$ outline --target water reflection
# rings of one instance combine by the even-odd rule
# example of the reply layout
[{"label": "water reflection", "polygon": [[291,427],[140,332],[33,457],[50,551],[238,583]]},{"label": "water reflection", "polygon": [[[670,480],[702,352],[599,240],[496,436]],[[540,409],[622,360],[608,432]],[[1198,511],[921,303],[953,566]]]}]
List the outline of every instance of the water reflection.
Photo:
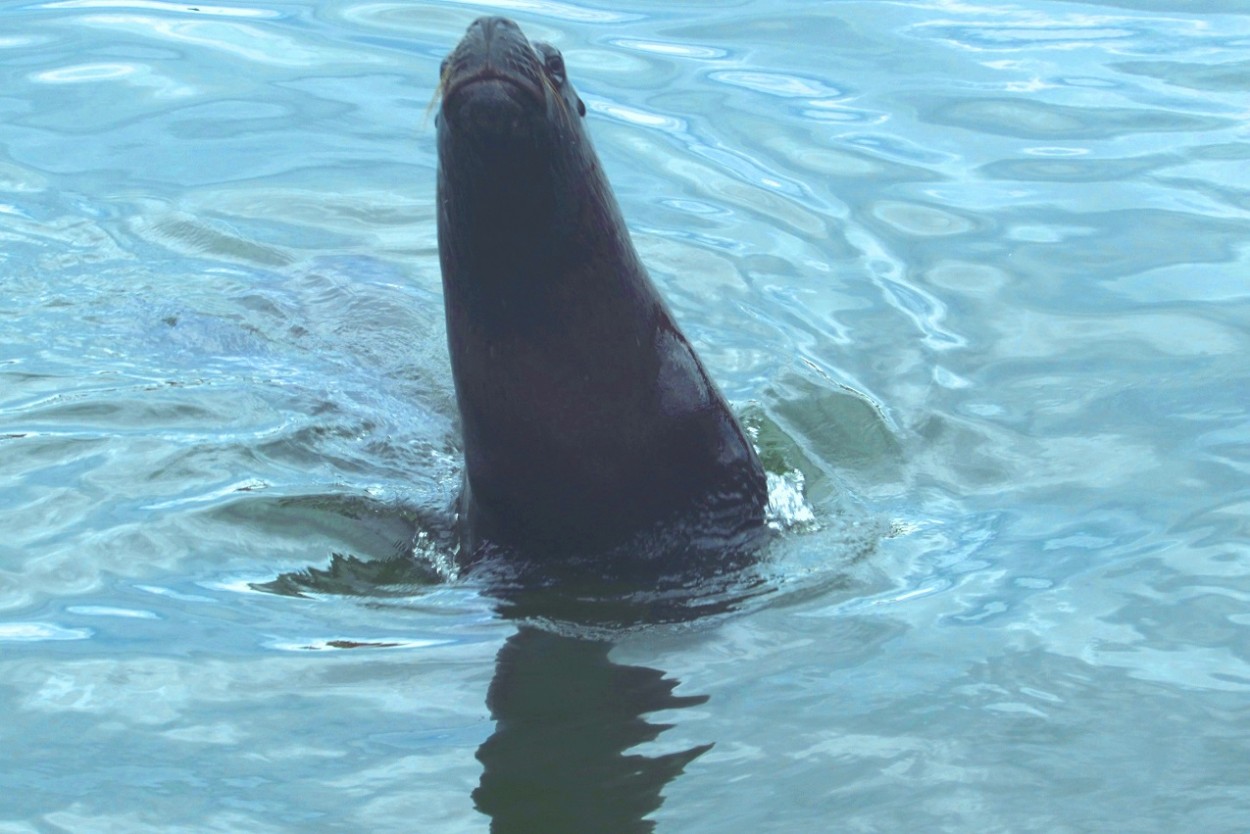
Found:
[{"label": "water reflection", "polygon": [[489,579],[498,614],[519,627],[499,651],[486,701],[497,728],[476,752],[485,770],[472,797],[478,810],[492,818],[491,832],[650,832],[655,824],[646,817],[661,806],[663,788],[713,745],[707,744],[667,753],[641,753],[638,749],[674,725],[647,721],[647,714],[704,704],[708,696],[675,696],[674,689],[681,683],[657,668],[616,664],[609,655],[619,636],[639,630],[718,617],[774,590],[757,567],[757,550],[766,539],[758,532],[735,543],[723,542],[703,564],[663,570],[652,563],[606,577],[600,563],[528,564],[520,560],[485,562],[473,569],[478,579]]},{"label": "water reflection", "polygon": [[678,682],[657,669],[617,664],[609,658],[612,642],[565,636],[524,625],[500,650],[486,701],[497,728],[476,752],[485,769],[473,797],[477,809],[492,818],[491,832],[650,832],[655,824],[644,818],[661,806],[663,787],[713,745],[701,745],[678,752],[649,756],[627,751],[654,739],[673,725],[648,722],[643,716],[650,712],[683,708],[704,703],[708,696],[674,696]]}]

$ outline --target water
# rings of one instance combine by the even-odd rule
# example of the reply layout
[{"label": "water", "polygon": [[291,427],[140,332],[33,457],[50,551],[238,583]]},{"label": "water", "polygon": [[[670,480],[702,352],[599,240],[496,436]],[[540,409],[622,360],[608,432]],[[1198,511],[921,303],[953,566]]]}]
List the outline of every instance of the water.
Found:
[{"label": "water", "polygon": [[[943,2],[511,3],[174,4],[152,0],[58,0],[0,6],[0,288],[0,831],[485,831],[763,831],[1242,832],[1250,829],[1250,611],[1248,359],[1250,352],[1250,8],[1241,0],[1128,0],[983,6]],[[447,580],[447,506],[458,486],[457,435],[443,335],[434,222],[433,94],[438,63],[472,18],[491,9],[517,18],[529,34],[561,46],[638,246],[708,367],[757,432],[770,469],[802,473],[813,523],[795,525],[768,552],[744,600],[666,617],[654,598],[589,615],[564,588],[507,609],[481,579]]]}]

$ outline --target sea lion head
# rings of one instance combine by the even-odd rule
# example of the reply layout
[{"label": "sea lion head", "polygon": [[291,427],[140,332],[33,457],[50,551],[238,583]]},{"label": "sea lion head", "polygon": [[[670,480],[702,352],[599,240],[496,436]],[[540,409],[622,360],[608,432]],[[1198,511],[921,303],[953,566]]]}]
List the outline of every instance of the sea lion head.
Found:
[{"label": "sea lion head", "polygon": [[461,41],[443,62],[440,82],[441,102],[438,118],[438,229],[444,286],[452,308],[475,299],[483,302],[466,318],[479,324],[487,314],[500,316],[494,326],[538,325],[538,319],[520,312],[538,302],[531,294],[537,285],[574,287],[590,275],[611,273],[622,258],[634,259],[614,198],[585,127],[585,107],[568,78],[560,51],[545,43],[531,43],[513,21],[500,17],[481,17],[472,23]]},{"label": "sea lion head", "polygon": [[568,80],[561,51],[546,43],[529,41],[515,22],[503,17],[483,17],[472,22],[459,44],[443,61],[440,73],[441,107],[437,118],[440,156],[461,165],[473,161],[491,168],[530,157],[543,158],[549,165],[562,149],[575,148],[580,144],[585,106]]}]

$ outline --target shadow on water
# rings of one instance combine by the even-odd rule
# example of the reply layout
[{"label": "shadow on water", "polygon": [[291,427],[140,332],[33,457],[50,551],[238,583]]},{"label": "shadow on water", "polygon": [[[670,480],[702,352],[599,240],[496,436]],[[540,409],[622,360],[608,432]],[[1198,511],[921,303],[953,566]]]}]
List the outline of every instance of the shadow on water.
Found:
[{"label": "shadow on water", "polygon": [[732,612],[751,599],[769,594],[773,589],[751,565],[741,565],[746,542],[724,552],[719,572],[680,570],[663,575],[603,577],[602,570],[569,568],[529,570],[492,577],[491,594],[501,615],[519,626],[499,652],[486,701],[497,728],[476,752],[484,770],[473,798],[477,809],[491,818],[491,831],[500,834],[527,832],[650,832],[655,826],[647,817],[662,805],[664,787],[713,746],[710,742],[674,752],[647,754],[638,750],[675,725],[646,720],[649,714],[705,704],[707,695],[677,696],[673,691],[681,684],[662,669],[615,663],[610,656],[617,637],[632,630],[670,623],[686,623]]},{"label": "shadow on water", "polygon": [[454,543],[454,534],[446,515],[436,506],[419,506],[344,494],[269,496],[261,494],[232,501],[209,511],[215,522],[245,527],[255,534],[263,533],[269,542],[289,541],[291,549],[320,549],[331,554],[328,567],[311,565],[301,570],[282,573],[271,581],[251,584],[254,590],[286,596],[326,595],[373,598],[409,597],[446,581],[449,571],[439,554],[449,553]]},{"label": "shadow on water", "polygon": [[485,770],[472,797],[478,810],[492,818],[491,832],[649,832],[655,825],[645,817],[661,806],[663,788],[712,745],[701,745],[678,752],[649,756],[628,752],[634,747],[653,740],[672,725],[647,722],[643,716],[654,711],[678,709],[705,703],[708,696],[677,696],[672,693],[679,682],[652,668],[616,664],[609,658],[612,642],[566,636],[524,625],[501,648],[486,701],[497,727],[476,753]]}]

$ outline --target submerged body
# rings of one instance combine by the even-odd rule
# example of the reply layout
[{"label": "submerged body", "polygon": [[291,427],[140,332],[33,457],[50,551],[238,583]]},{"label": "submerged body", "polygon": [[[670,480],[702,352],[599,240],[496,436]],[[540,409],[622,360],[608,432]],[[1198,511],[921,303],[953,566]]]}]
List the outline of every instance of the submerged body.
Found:
[{"label": "submerged body", "polygon": [[566,78],[562,59],[554,47],[529,42],[514,23],[502,18],[480,18],[444,63],[439,120],[438,231],[450,355],[463,432],[465,473],[460,509],[462,560],[471,559],[486,545],[535,557],[591,555],[636,544],[654,535],[674,547],[760,528],[766,501],[765,476],[751,444],[662,301],[639,260],[583,123],[584,107]]}]

